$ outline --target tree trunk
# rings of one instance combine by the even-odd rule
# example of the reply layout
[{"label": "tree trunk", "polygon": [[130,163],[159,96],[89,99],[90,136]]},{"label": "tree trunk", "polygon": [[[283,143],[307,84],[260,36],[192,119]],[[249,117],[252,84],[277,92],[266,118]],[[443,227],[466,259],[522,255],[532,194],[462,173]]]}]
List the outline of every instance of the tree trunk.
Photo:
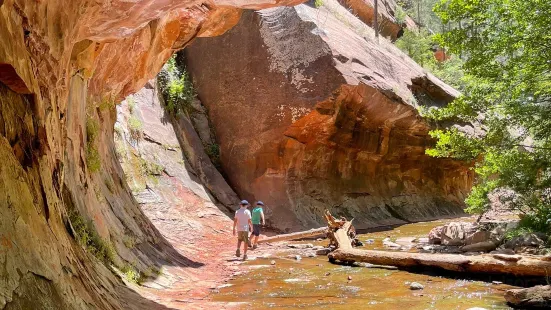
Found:
[{"label": "tree trunk", "polygon": [[374,0],[374,13],[373,26],[375,33],[375,37],[378,42],[379,33],[378,20],[378,0]]},{"label": "tree trunk", "polygon": [[295,240],[299,239],[310,238],[318,236],[324,236],[324,238],[327,233],[328,229],[327,227],[321,227],[323,228],[311,229],[307,231],[297,232],[288,234],[278,235],[264,239],[258,241],[259,244],[262,243],[276,242],[290,240]]},{"label": "tree trunk", "polygon": [[417,15],[419,26],[420,29],[422,26],[420,11],[420,2],[423,0],[418,0],[417,3]]},{"label": "tree trunk", "polygon": [[484,255],[468,256],[453,254],[437,254],[415,253],[397,252],[366,250],[350,249],[340,248],[329,254],[331,260],[338,260],[344,262],[363,262],[380,265],[390,265],[400,267],[420,267],[424,266],[459,272],[512,274],[522,276],[546,276],[551,273],[551,262],[542,260],[535,257],[524,256],[516,261],[490,255]]}]

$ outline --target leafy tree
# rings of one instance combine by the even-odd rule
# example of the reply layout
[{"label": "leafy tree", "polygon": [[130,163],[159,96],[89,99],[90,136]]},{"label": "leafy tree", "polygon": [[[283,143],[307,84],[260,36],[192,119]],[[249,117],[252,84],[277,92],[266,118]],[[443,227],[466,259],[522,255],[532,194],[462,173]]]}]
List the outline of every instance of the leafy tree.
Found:
[{"label": "leafy tree", "polygon": [[426,69],[450,85],[460,90],[464,88],[468,82],[468,77],[465,76],[462,69],[463,61],[460,57],[453,55],[447,60],[439,63],[435,58],[433,48],[436,44],[436,43],[426,30],[416,31],[405,30],[404,35],[395,42],[396,46],[406,53],[411,58]]},{"label": "leafy tree", "polygon": [[475,134],[453,129],[432,131],[432,135],[438,139],[437,145],[426,153],[434,156],[449,157],[476,161],[476,184],[466,201],[471,212],[484,212],[490,205],[488,194],[500,188],[512,194],[500,196],[501,201],[525,214],[523,224],[541,231],[549,231],[551,216],[551,38],[548,31],[551,20],[551,0],[443,0],[434,8],[444,23],[461,23],[461,26],[438,35],[436,39],[452,53],[465,55],[463,68],[468,75],[462,96],[443,109],[427,111],[427,115],[437,120],[470,121],[480,129]]},{"label": "leafy tree", "polygon": [[398,0],[397,4],[405,10],[407,14],[423,27],[427,28],[430,32],[437,32],[441,31],[444,26],[440,17],[433,11],[433,7],[441,0]]},{"label": "leafy tree", "polygon": [[411,58],[415,61],[422,66],[433,66],[435,62],[434,54],[431,49],[434,43],[430,35],[425,31],[415,32],[417,31],[411,31],[406,29],[403,36],[398,39],[395,43],[397,47],[404,51]]}]

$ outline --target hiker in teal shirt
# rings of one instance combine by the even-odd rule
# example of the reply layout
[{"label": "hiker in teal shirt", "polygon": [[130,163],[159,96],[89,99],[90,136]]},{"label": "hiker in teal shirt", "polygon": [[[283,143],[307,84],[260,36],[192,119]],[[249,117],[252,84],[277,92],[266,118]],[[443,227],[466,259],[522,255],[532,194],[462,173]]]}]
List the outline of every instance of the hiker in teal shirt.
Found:
[{"label": "hiker in teal shirt", "polygon": [[255,236],[254,241],[252,248],[255,249],[257,248],[258,237],[259,237],[261,229],[261,222],[263,226],[264,224],[265,226],[265,219],[262,207],[265,205],[262,201],[258,201],[252,211],[252,219],[251,219],[253,226],[253,231],[251,234],[250,239],[252,239],[253,235]]}]

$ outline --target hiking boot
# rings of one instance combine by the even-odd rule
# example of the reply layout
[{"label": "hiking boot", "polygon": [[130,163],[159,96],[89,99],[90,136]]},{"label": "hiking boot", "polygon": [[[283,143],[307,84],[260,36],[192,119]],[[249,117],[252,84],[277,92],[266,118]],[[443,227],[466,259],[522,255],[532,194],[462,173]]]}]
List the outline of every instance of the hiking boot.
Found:
[{"label": "hiking boot", "polygon": [[248,256],[247,258],[247,255],[244,255],[243,258],[244,261],[247,260]]},{"label": "hiking boot", "polygon": [[237,249],[236,252],[236,257],[240,257],[240,249]]},{"label": "hiking boot", "polygon": [[253,250],[257,249],[257,244],[254,244],[252,248]]}]

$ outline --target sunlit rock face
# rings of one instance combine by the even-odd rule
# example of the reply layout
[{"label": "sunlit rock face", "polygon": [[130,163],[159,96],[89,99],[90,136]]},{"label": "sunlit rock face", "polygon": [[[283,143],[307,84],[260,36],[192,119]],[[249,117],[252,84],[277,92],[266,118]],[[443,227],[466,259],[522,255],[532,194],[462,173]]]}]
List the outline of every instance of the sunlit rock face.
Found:
[{"label": "sunlit rock face", "polygon": [[[239,20],[242,8],[259,9],[279,5],[291,5],[302,1],[254,0],[224,1],[162,0],[60,1],[2,0],[0,6],[0,264],[0,309],[164,309],[158,303],[147,300],[126,287],[110,268],[132,267],[144,273],[151,267],[167,264],[192,267],[180,252],[174,249],[144,215],[131,194],[113,146],[113,126],[115,122],[115,104],[127,95],[140,89],[147,81],[158,73],[163,64],[173,52],[185,46],[195,38],[222,34]],[[86,253],[75,239],[86,240],[84,230],[95,233],[105,247],[102,255]]]},{"label": "sunlit rock face", "polygon": [[419,115],[416,108],[420,104],[441,105],[453,99],[458,93],[425,71],[387,41],[363,36],[363,24],[335,1],[326,0],[321,8],[305,4],[290,8],[280,8],[244,13],[238,25],[222,36],[197,40],[185,50],[187,62],[202,102],[206,105],[220,145],[222,166],[232,186],[241,196],[265,201],[269,225],[282,229],[294,230],[323,224],[323,211],[328,208],[332,213],[355,219],[355,226],[361,228],[423,220],[462,213],[463,200],[473,180],[468,163],[428,157],[424,152],[433,142],[428,133],[431,128]]}]

